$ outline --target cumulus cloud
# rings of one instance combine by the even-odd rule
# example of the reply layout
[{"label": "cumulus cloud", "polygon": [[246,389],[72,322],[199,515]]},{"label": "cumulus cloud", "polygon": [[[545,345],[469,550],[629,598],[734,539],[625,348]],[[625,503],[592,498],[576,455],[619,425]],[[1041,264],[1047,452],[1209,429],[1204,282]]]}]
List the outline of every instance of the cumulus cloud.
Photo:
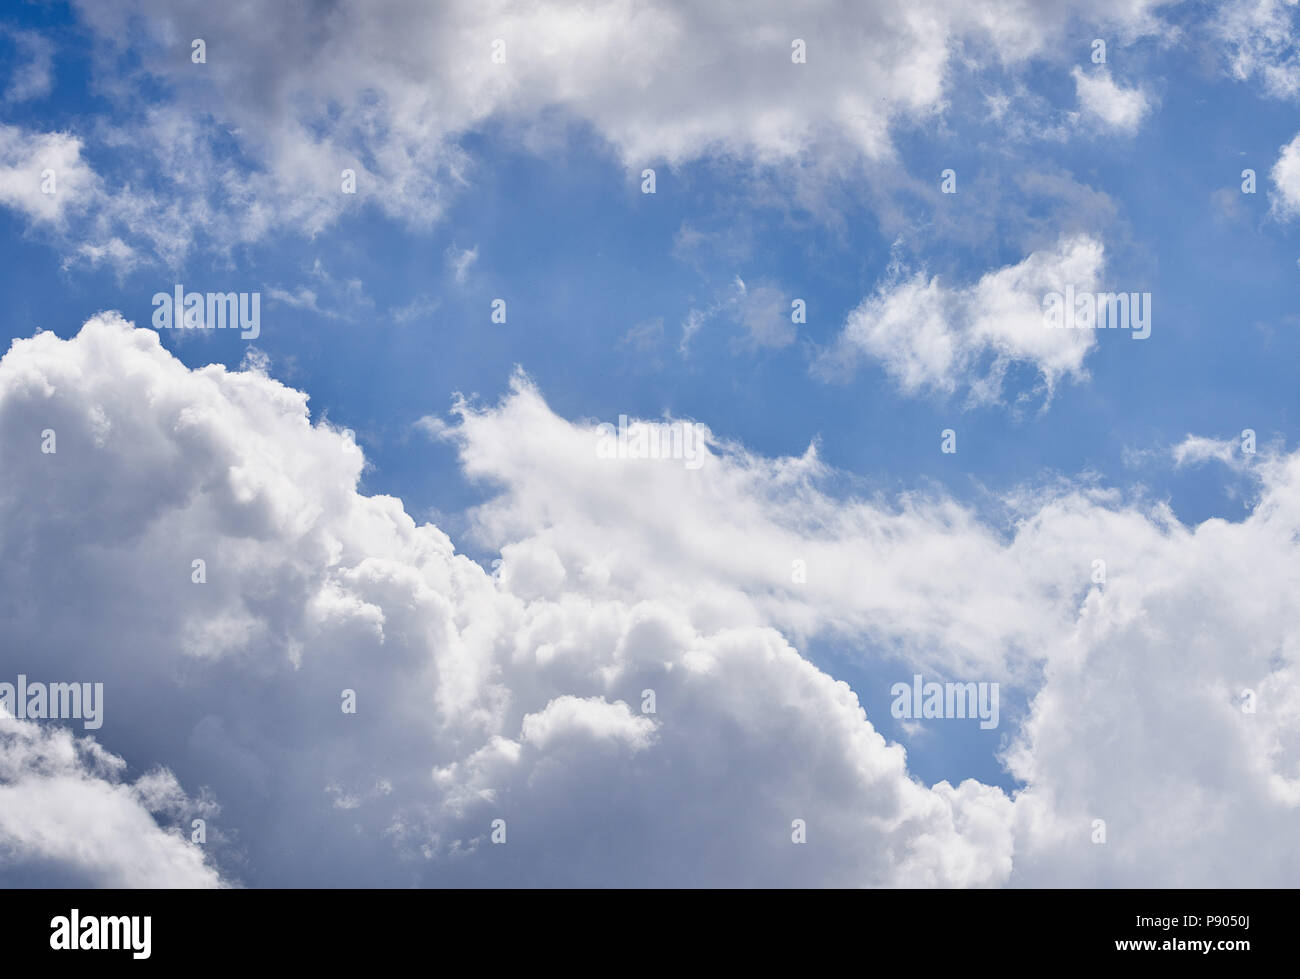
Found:
[{"label": "cumulus cloud", "polygon": [[[647,460],[615,465],[594,456],[591,430],[557,419],[522,380],[511,397],[492,410],[465,410],[458,436],[466,471],[502,491],[475,514],[478,531],[488,543],[525,537],[554,552],[585,588],[612,595],[666,595],[695,622],[766,622],[803,639],[829,629],[852,638],[865,661],[879,663],[891,656],[946,676],[998,678],[1030,695],[1028,715],[1010,732],[1005,761],[1022,785],[1010,802],[978,810],[988,832],[1013,832],[1012,871],[1003,883],[1120,885],[1292,881],[1300,868],[1300,848],[1287,845],[1300,771],[1293,678],[1300,637],[1287,597],[1299,579],[1300,458],[1292,454],[1260,469],[1264,490],[1249,518],[1232,524],[1216,519],[1187,528],[1162,504],[1125,503],[1115,492],[1060,484],[1009,497],[1012,532],[1000,535],[966,508],[942,499],[870,504],[833,499],[819,492],[816,457],[763,461],[713,437],[710,457],[697,473]],[[796,556],[806,563],[806,581],[792,584],[789,567]],[[1106,822],[1107,844],[1093,843],[1095,820]]]},{"label": "cumulus cloud", "polygon": [[[881,741],[849,690],[806,662],[768,623],[914,642],[961,669],[958,641],[990,671],[1025,624],[1018,657],[1062,665],[1121,655],[1096,646],[1112,636],[1153,643],[1139,613],[1146,597],[1189,588],[1179,563],[1202,550],[1196,571],[1282,527],[1256,528],[1235,544],[1230,526],[1191,534],[1164,517],[1119,511],[1076,495],[1038,512],[1008,546],[955,506],[844,508],[812,491],[812,460],[761,461],[719,446],[694,488],[684,467],[615,465],[595,457],[593,432],[557,419],[524,381],[499,408],[465,412],[455,431],[469,472],[506,488],[478,517],[480,532],[507,542],[496,578],[456,554],[439,531],[414,525],[394,502],[355,494],[356,460],[330,431],[308,425],[304,399],[261,376],[185,370],[158,347],[155,335],[100,319],[68,343],[48,335],[19,343],[0,366],[0,428],[8,463],[34,453],[35,433],[51,419],[62,441],[32,496],[52,505],[5,508],[6,540],[65,542],[39,552],[28,577],[11,575],[6,594],[17,609],[70,569],[86,592],[85,612],[55,616],[43,647],[50,666],[128,663],[134,680],[107,732],[233,796],[228,815],[262,861],[301,826],[266,823],[268,811],[312,812],[312,803],[361,821],[317,828],[350,854],[386,841],[395,851],[370,874],[461,873],[462,879],[513,879],[479,853],[489,816],[509,818],[515,842],[575,847],[574,880],[690,880],[686,867],[730,881],[1005,883],[1017,825],[1055,858],[1080,842],[1062,831],[1057,816],[973,783],[922,789],[908,780],[902,751]],[[1109,587],[1088,594],[1087,622],[1075,622],[1074,582],[1095,551],[1111,556]],[[787,816],[807,818],[843,866],[799,856],[786,838]],[[732,800],[715,820],[695,809],[674,816],[667,801],[712,792]],[[1040,800],[1057,771],[1035,771],[1038,748],[1027,748],[1028,798]],[[1294,643],[1272,618],[1257,627],[1261,670],[1275,642]],[[362,710],[353,721],[332,714],[341,685],[358,689]],[[97,491],[87,498],[65,462],[95,466]],[[1070,704],[1055,703],[1032,730],[1046,742]],[[583,832],[616,826],[609,850],[584,848]],[[789,585],[790,554],[808,555],[808,584]],[[209,583],[189,582],[190,555],[209,554]],[[1288,786],[1287,754],[1254,773]],[[1231,697],[1219,705],[1203,701],[1215,726],[1232,725]],[[942,630],[945,598],[960,619],[934,635],[912,633],[932,621]],[[843,587],[855,564],[880,569],[874,580]],[[654,477],[654,508],[624,486]],[[781,524],[794,499],[812,508],[793,528]],[[644,688],[658,691],[658,714],[638,713]],[[37,641],[40,605],[15,642]],[[343,858],[341,874],[364,880],[363,861]],[[1021,595],[999,623],[997,593]],[[278,873],[312,880],[309,868],[278,863]],[[163,725],[160,737],[142,740],[137,724]],[[151,716],[164,691],[174,717]],[[803,763],[776,764],[778,743]],[[963,594],[994,577],[1012,585]],[[1227,664],[1210,655],[1201,682]],[[1052,861],[1024,866],[1050,879]],[[1280,806],[1255,784],[1250,798]],[[680,841],[713,847],[704,859]],[[545,872],[525,860],[522,880]],[[1092,789],[1106,799],[1105,769]],[[370,791],[381,777],[394,791]]]},{"label": "cumulus cloud", "polygon": [[135,887],[171,888],[220,886],[221,880],[200,846],[190,843],[178,828],[159,825],[169,816],[212,815],[212,807],[188,799],[170,772],[158,769],[131,783],[123,779],[125,760],[104,750],[93,738],[74,738],[66,727],[43,728],[37,722],[18,720],[0,707],[0,883],[10,886]]},{"label": "cumulus cloud", "polygon": [[1099,239],[1082,234],[1061,238],[1054,246],[1033,252],[1019,263],[986,273],[972,286],[952,286],[926,274],[892,266],[889,277],[849,315],[836,344],[821,357],[817,368],[826,376],[851,370],[865,357],[876,359],[907,395],[928,391],[949,394],[967,386],[973,403],[995,402],[1000,399],[1005,371],[1013,363],[1026,363],[1036,368],[1049,395],[1062,378],[1083,378],[1085,357],[1097,342],[1091,330],[1053,330],[1045,327],[1043,298],[1050,292],[1063,293],[1068,285],[1079,291],[1095,291],[1104,266],[1104,248]]},{"label": "cumulus cloud", "polygon": [[[153,849],[132,860],[139,877],[122,878],[65,841],[40,851],[56,854],[78,873],[107,879],[217,879],[143,822],[151,804],[177,814],[179,785],[199,786],[222,806],[212,828],[227,833],[239,880],[254,884],[1284,884],[1295,881],[1300,850],[1292,832],[1300,800],[1300,704],[1294,674],[1300,636],[1291,610],[1299,581],[1300,456],[1280,458],[1261,472],[1261,499],[1241,523],[1182,524],[1162,506],[1063,482],[1006,499],[996,525],[943,495],[845,500],[817,456],[768,459],[708,435],[707,455],[697,470],[676,460],[601,459],[596,424],[566,422],[522,374],[497,405],[459,404],[453,421],[422,426],[433,436],[453,440],[466,475],[494,489],[471,517],[476,540],[502,555],[491,572],[460,554],[441,531],[415,522],[396,499],[360,495],[363,457],[340,433],[310,421],[305,396],[256,371],[189,370],[161,347],[153,331],[131,329],[114,315],[92,319],[73,340],[46,333],[18,342],[0,362],[0,463],[14,476],[0,502],[0,534],[15,557],[0,570],[8,665],[29,674],[105,677],[103,747],[141,770],[168,770],[132,790],[104,778],[95,798],[134,800],[134,825]],[[1011,793],[971,780],[926,786],[911,774],[902,747],[886,741],[849,687],[809,660],[806,644],[824,636],[847,641],[864,662],[956,678],[998,680],[1024,693],[1029,711],[1022,719],[1006,717],[1006,762],[1022,787]],[[509,827],[504,851],[488,841],[493,819]],[[805,819],[810,846],[789,840],[792,819]],[[34,848],[29,824],[0,830]],[[57,431],[57,453],[39,451],[44,429]],[[1093,820],[1108,823],[1108,844],[1092,843]],[[192,561],[206,561],[206,583],[192,581]],[[344,690],[355,694],[357,712],[340,709]],[[1242,692],[1250,690],[1259,710],[1243,712]]]},{"label": "cumulus cloud", "polygon": [[[494,575],[457,553],[442,531],[412,521],[396,500],[355,492],[363,460],[344,437],[308,421],[305,397],[260,374],[185,368],[161,347],[156,335],[107,316],[90,321],[71,342],[46,333],[17,343],[0,364],[0,455],[36,480],[26,504],[10,497],[0,518],[6,540],[32,560],[3,598],[14,650],[39,651],[41,669],[55,675],[108,674],[103,742],[142,766],[165,765],[183,781],[209,787],[222,807],[220,821],[238,840],[246,882],[699,883],[990,884],[1005,879],[1011,846],[1005,818],[981,814],[1009,805],[1001,790],[975,785],[925,787],[910,778],[903,751],[876,733],[852,692],[810,663],[774,628],[727,614],[704,623],[658,595],[628,601],[605,589],[597,557],[574,565],[536,539],[501,547],[502,565]],[[508,820],[512,861],[496,860],[487,838],[494,817]],[[814,826],[823,846],[805,852],[788,841],[796,817]],[[39,437],[47,427],[58,433],[57,453],[40,454]],[[74,609],[49,607],[63,589],[81,596]],[[355,716],[339,710],[345,688],[358,697]],[[206,583],[192,582],[193,560],[206,561]],[[641,713],[646,689],[658,696],[655,714]]]}]

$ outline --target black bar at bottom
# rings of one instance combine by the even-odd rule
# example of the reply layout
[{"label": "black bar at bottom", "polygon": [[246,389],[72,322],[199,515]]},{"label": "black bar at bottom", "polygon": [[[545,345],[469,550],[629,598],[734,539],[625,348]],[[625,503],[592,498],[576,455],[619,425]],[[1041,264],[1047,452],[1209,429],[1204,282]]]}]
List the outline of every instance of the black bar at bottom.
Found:
[{"label": "black bar at bottom", "polygon": [[1097,962],[1226,967],[1294,961],[1293,890],[717,891],[630,890],[610,891],[283,890],[147,891],[11,890],[0,892],[0,938],[9,970],[24,963],[81,967],[114,961],[128,968],[228,965],[375,966],[409,953],[434,970],[468,958],[470,968],[565,966],[565,959],[592,969],[641,964],[665,970],[715,961],[732,969],[751,961],[772,968],[777,954],[814,966],[830,967],[829,955],[857,958],[865,969],[901,958],[918,969],[1038,962]]}]

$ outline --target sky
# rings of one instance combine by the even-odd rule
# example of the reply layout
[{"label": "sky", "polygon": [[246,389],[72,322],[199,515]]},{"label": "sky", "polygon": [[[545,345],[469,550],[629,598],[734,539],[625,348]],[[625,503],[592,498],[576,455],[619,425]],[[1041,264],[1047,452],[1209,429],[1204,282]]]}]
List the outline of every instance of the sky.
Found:
[{"label": "sky", "polygon": [[[1294,2],[871,0],[865,3],[461,2],[204,3],[100,0],[9,4],[0,20],[0,276],[7,301],[0,378],[0,713],[6,682],[103,683],[103,720],[0,716],[0,882],[97,886],[1295,886],[1300,868],[1300,696],[1297,691],[1300,493],[1295,366],[1300,350],[1300,27]],[[157,297],[176,291],[257,295],[258,330],[156,327]],[[999,691],[997,719],[898,716],[896,685],[917,677]],[[1127,293],[1147,327],[1051,329],[1048,295]],[[611,458],[603,434],[622,419],[702,433],[691,458]]]}]

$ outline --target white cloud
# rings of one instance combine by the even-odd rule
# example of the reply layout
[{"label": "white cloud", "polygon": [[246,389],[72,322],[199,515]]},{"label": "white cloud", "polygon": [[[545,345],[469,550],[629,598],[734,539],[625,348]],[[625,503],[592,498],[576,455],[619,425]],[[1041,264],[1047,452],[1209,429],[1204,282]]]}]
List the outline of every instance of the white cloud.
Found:
[{"label": "white cloud", "polygon": [[103,750],[92,738],[75,739],[66,728],[43,729],[36,721],[19,721],[0,708],[0,880],[11,886],[40,886],[54,881],[64,886],[181,888],[217,886],[222,882],[200,846],[189,843],[179,829],[163,829],[153,814],[168,816],[211,815],[211,810],[186,798],[170,772],[154,771],[131,783],[122,780],[124,760]]},{"label": "white cloud", "polygon": [[632,713],[627,704],[621,701],[610,704],[599,698],[580,699],[566,694],[550,702],[542,711],[524,716],[521,728],[522,741],[545,750],[572,733],[579,743],[604,740],[624,743],[634,751],[645,749],[653,743],[656,725],[650,717]]},{"label": "white cloud", "polygon": [[[134,154],[133,165],[150,163],[176,212],[160,223],[185,240],[149,241],[168,263],[199,234],[225,251],[284,229],[312,236],[350,210],[365,204],[419,228],[441,218],[451,197],[473,178],[474,160],[460,147],[463,135],[497,124],[537,151],[555,143],[557,117],[589,125],[629,170],[717,157],[763,166],[851,168],[865,161],[892,162],[891,125],[925,121],[943,109],[955,50],[963,70],[1012,68],[1051,54],[1073,19],[1081,14],[1129,39],[1159,30],[1154,0],[1028,6],[1013,0],[973,6],[953,0],[820,0],[794,17],[782,3],[750,4],[742,27],[729,12],[693,3],[626,0],[579,11],[556,1],[525,6],[469,0],[433,5],[410,0],[344,0],[320,17],[313,8],[278,4],[251,20],[237,10],[190,0],[99,0],[76,5],[97,43],[101,87],[130,120],[116,119],[106,139]],[[195,66],[188,57],[195,23],[202,23],[208,63]],[[791,46],[796,37],[807,44],[807,63],[792,63]],[[342,170],[356,172],[356,194],[341,193]],[[163,93],[163,101],[139,108],[143,91]],[[504,41],[504,63],[492,61],[493,41]]]},{"label": "white cloud", "polygon": [[688,354],[691,340],[704,324],[710,314],[691,307],[684,319],[682,325],[681,337],[678,348],[679,353],[684,356]]},{"label": "white cloud", "polygon": [[1300,90],[1300,48],[1297,44],[1295,24],[1296,0],[1236,0],[1219,6],[1210,25],[1225,49],[1230,75],[1241,81],[1248,81],[1258,77],[1268,95],[1280,98],[1294,97]]},{"label": "white cloud", "polygon": [[16,209],[37,224],[59,226],[69,212],[85,209],[100,193],[100,179],[82,157],[82,140],[68,133],[40,133],[0,123],[0,204]]},{"label": "white cloud", "polygon": [[[104,676],[106,712],[99,742],[140,768],[164,766],[183,784],[209,787],[241,849],[240,877],[250,883],[850,884],[1287,884],[1300,864],[1294,821],[1300,801],[1300,708],[1294,674],[1300,639],[1292,598],[1300,584],[1300,455],[1261,469],[1261,501],[1245,520],[1184,527],[1166,510],[1062,482],[1008,498],[996,524],[942,495],[863,500],[829,494],[834,477],[815,456],[767,460],[712,435],[705,464],[598,458],[596,424],[561,420],[522,376],[498,406],[460,406],[458,422],[424,427],[456,443],[465,472],[496,491],[472,516],[479,542],[502,553],[493,575],[458,553],[441,530],[414,522],[396,500],[356,492],[363,459],[341,435],[308,420],[306,397],[261,374],[184,368],[147,332],[104,315],[68,342],[48,333],[17,342],[0,364],[0,459],[12,487],[0,500],[0,532],[15,559],[0,567],[10,650],[36,650],[50,676]],[[1025,785],[1013,796],[974,781],[928,786],[911,776],[904,750],[882,738],[852,692],[795,648],[835,636],[873,668],[999,681],[1033,699],[1025,723],[1004,711],[1012,769]],[[492,859],[488,835],[493,818],[508,820],[510,861]],[[793,818],[807,819],[811,846],[790,843]],[[170,855],[145,855],[140,872],[166,873]],[[58,431],[58,453],[40,454],[42,429]],[[1090,842],[1094,818],[1108,820],[1107,846]],[[341,690],[357,692],[358,714],[339,712]],[[191,583],[191,560],[207,560],[207,584]],[[1238,708],[1242,688],[1258,693],[1256,714]],[[656,691],[656,714],[640,713],[645,689]],[[807,582],[792,581],[792,560],[806,561]],[[1106,561],[1105,584],[1091,581],[1096,558]]]},{"label": "white cloud", "polygon": [[[1063,377],[1084,377],[1083,361],[1096,342],[1091,329],[1055,330],[1046,327],[1043,302],[1048,292],[1063,292],[1068,284],[1081,291],[1095,291],[1104,265],[1104,249],[1100,241],[1086,234],[1061,238],[1053,247],[1036,251],[1017,264],[986,273],[972,286],[948,286],[922,272],[910,273],[896,266],[875,293],[850,313],[836,345],[823,356],[818,368],[826,374],[853,368],[863,355],[876,359],[906,394],[930,390],[947,394],[967,385],[974,402],[993,402],[1000,398],[1003,376],[1010,363],[1023,362],[1036,367],[1049,394]],[[980,374],[986,354],[992,357],[986,373]]]},{"label": "white cloud", "polygon": [[83,138],[66,132],[39,132],[0,123],[0,204],[18,211],[65,253],[64,266],[83,261],[94,267],[107,262],[121,275],[141,263],[141,247],[170,263],[180,258],[189,247],[189,233],[168,203],[127,186],[110,187],[85,159]]},{"label": "white cloud", "polygon": [[[45,334],[17,343],[0,365],[0,452],[7,466],[33,457],[50,466],[19,466],[35,483],[0,507],[5,539],[22,552],[39,540],[21,575],[0,575],[13,607],[36,607],[72,588],[79,602],[15,619],[12,649],[42,649],[43,669],[67,675],[107,675],[104,744],[133,744],[133,765],[167,764],[182,779],[211,787],[246,853],[249,883],[315,880],[504,882],[995,883],[1005,877],[1010,836],[965,828],[1006,823],[977,813],[1009,805],[1001,791],[974,786],[928,788],[911,781],[902,751],[879,738],[850,691],[808,663],[773,629],[726,615],[707,629],[661,596],[626,600],[601,589],[596,559],[571,565],[544,542],[525,538],[504,547],[498,576],[457,555],[440,530],[415,524],[395,500],[355,493],[362,460],[336,433],[308,424],[304,397],[259,374],[187,369],[163,350],[154,331],[131,331],[110,315],[91,321],[72,342]],[[518,864],[476,858],[496,817],[508,819]],[[823,846],[802,851],[788,841],[792,818],[808,818]],[[314,861],[284,863],[284,852],[315,853],[335,853],[327,872]],[[46,426],[58,432],[58,453],[42,456],[38,436]],[[358,693],[356,718],[338,711],[344,688]],[[191,583],[191,561],[207,561],[207,584]],[[657,692],[657,714],[639,713],[645,689]],[[391,795],[369,791],[381,777],[393,785]],[[294,814],[267,824],[266,812]]]},{"label": "white cloud", "polygon": [[1135,133],[1143,119],[1150,111],[1152,106],[1151,97],[1141,88],[1123,88],[1112,79],[1108,69],[1102,68],[1088,73],[1075,66],[1072,72],[1076,87],[1076,92],[1083,118],[1105,129],[1122,133]]},{"label": "white cloud", "polygon": [[77,248],[77,257],[85,261],[93,268],[106,263],[122,273],[128,272],[139,263],[140,257],[137,251],[120,238],[114,235],[101,243],[92,241],[84,242]]},{"label": "white cloud", "polygon": [[477,246],[467,249],[458,249],[454,244],[447,249],[446,256],[448,265],[452,270],[456,282],[462,284],[466,281],[470,269],[478,258],[478,250]]},{"label": "white cloud", "polygon": [[8,84],[4,90],[4,101],[10,103],[23,102],[44,97],[52,90],[54,45],[41,35],[33,31],[17,31],[0,26],[0,30],[11,38],[22,58],[10,75]]},{"label": "white cloud", "polygon": [[1300,134],[1297,134],[1291,141],[1280,148],[1280,155],[1270,171],[1270,177],[1275,187],[1275,193],[1270,195],[1270,205],[1273,214],[1283,220],[1290,220],[1300,214]]},{"label": "white cloud", "polygon": [[300,287],[295,293],[279,287],[274,287],[268,290],[268,298],[292,307],[304,309],[320,314],[324,312],[319,307],[317,294],[312,290],[306,287]]},{"label": "white cloud", "polygon": [[1247,459],[1241,454],[1239,442],[1229,439],[1215,439],[1198,436],[1188,435],[1183,442],[1174,447],[1172,451],[1173,462],[1177,468],[1202,464],[1209,461],[1216,461],[1234,468],[1244,468]]},{"label": "white cloud", "polygon": [[327,269],[318,257],[310,267],[310,275],[315,281],[315,287],[303,285],[291,290],[280,286],[272,287],[267,290],[267,299],[295,308],[302,309],[331,319],[356,318],[373,313],[374,302],[366,293],[362,282],[358,277],[338,278]]},{"label": "white cloud", "polygon": [[[1262,494],[1246,520],[1182,526],[1164,505],[1124,504],[1116,493],[1063,484],[1033,489],[1011,499],[1005,536],[953,501],[910,498],[892,506],[824,497],[815,458],[763,460],[719,441],[699,472],[651,461],[614,463],[594,458],[592,429],[555,419],[525,383],[498,408],[466,412],[460,432],[463,466],[501,494],[475,514],[485,544],[529,536],[579,572],[585,594],[661,597],[705,629],[761,621],[802,639],[831,632],[854,645],[866,664],[880,664],[896,653],[911,667],[957,677],[996,679],[1033,697],[1022,727],[1010,722],[1009,765],[1025,785],[1011,803],[978,809],[988,831],[1015,836],[1009,883],[1037,884],[1254,886],[1294,879],[1300,855],[1288,828],[1300,803],[1300,701],[1293,692],[1300,628],[1290,610],[1300,574],[1300,453],[1260,466]],[[791,559],[806,560],[807,583],[791,583]],[[1260,706],[1254,714],[1240,709],[1244,690],[1252,690]],[[1107,823],[1107,844],[1091,842],[1096,818]],[[1094,582],[1098,559],[1105,563],[1103,583]]]}]

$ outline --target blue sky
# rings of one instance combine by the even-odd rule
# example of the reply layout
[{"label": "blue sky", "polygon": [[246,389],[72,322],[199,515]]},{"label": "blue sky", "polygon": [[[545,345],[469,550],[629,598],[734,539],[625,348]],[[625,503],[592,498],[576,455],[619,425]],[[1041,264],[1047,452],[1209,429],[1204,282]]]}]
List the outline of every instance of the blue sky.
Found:
[{"label": "blue sky", "polygon": [[[153,265],[119,276],[111,269],[61,268],[60,251],[5,212],[11,339],[41,328],[70,336],[90,313],[113,307],[138,324],[148,320],[152,293],[179,281],[196,288],[321,288],[310,272],[317,261],[334,279],[359,279],[361,298],[321,296],[321,313],[267,301],[268,329],[259,343],[284,379],[310,392],[314,410],[360,432],[374,467],[366,486],[401,496],[413,510],[454,507],[461,489],[430,484],[449,461],[408,442],[405,427],[420,414],[444,411],[454,390],[496,398],[514,364],[523,364],[565,417],[657,416],[663,412],[706,419],[714,429],[768,454],[797,454],[816,437],[828,462],[895,488],[929,477],[968,498],[970,476],[997,490],[1052,470],[1074,475],[1092,468],[1120,486],[1138,478],[1191,521],[1219,512],[1218,493],[1180,485],[1167,471],[1132,473],[1121,462],[1122,449],[1167,446],[1191,432],[1227,437],[1252,424],[1267,437],[1287,432],[1295,335],[1287,319],[1296,266],[1285,258],[1290,229],[1268,219],[1267,169],[1295,127],[1292,109],[1207,70],[1152,39],[1122,50],[1113,64],[1131,80],[1157,79],[1161,107],[1134,136],[1080,133],[1065,141],[1010,145],[957,90],[943,130],[907,130],[897,137],[900,169],[928,191],[928,201],[900,193],[907,254],[937,275],[968,282],[992,266],[1018,260],[1027,221],[1065,205],[1018,189],[1030,173],[1062,175],[1104,198],[1110,214],[1073,214],[1080,223],[1114,231],[1113,287],[1122,278],[1158,298],[1158,325],[1149,344],[1107,337],[1089,358],[1090,382],[1064,385],[1041,416],[1038,398],[1016,418],[1000,407],[964,411],[959,398],[901,399],[881,371],[869,364],[847,383],[826,383],[808,373],[811,355],[832,341],[847,315],[886,273],[892,239],[852,180],[834,188],[830,215],[814,214],[779,197],[737,213],[750,173],[725,161],[704,160],[658,171],[658,193],[650,198],[591,128],[572,123],[557,151],[537,156],[495,125],[465,137],[474,175],[436,226],[415,231],[358,206],[313,240],[289,232],[221,257],[199,251],[174,268]],[[735,278],[778,283],[783,297],[806,299],[809,322],[787,348],[747,350],[742,326],[721,314],[694,338],[687,357],[677,351],[686,314],[729,290]],[[50,97],[9,108],[7,123],[88,133],[113,110],[91,91],[90,51],[70,42],[60,49]],[[239,364],[247,344],[224,337],[174,348],[183,362]],[[32,6],[16,10],[11,25],[80,35],[70,10]],[[1047,67],[1025,73],[1022,84],[1058,104],[1070,103],[1068,76]],[[681,229],[734,236],[740,251],[701,246],[688,258],[673,254]],[[1260,194],[1239,197],[1235,219],[1224,218],[1212,195],[1238,189],[1247,165],[1260,172]],[[130,180],[130,153],[89,144],[86,155],[104,173]],[[934,451],[940,429],[956,425],[972,450],[956,467]],[[455,283],[444,253],[453,246],[479,251],[466,282]],[[957,169],[961,189],[951,200],[935,197],[944,167]],[[508,328],[494,330],[488,304],[499,295],[511,304]],[[410,322],[395,324],[390,313],[412,303],[434,308]],[[639,346],[627,336],[638,324],[663,324]],[[1086,61],[1088,30],[1073,35]]]},{"label": "blue sky", "polygon": [[[771,57],[737,70],[735,85],[690,57],[686,93],[670,92],[674,59],[614,28],[608,58],[530,66],[500,92],[490,75],[460,87],[436,53],[472,37],[509,33],[512,53],[533,43],[504,7],[494,24],[430,26],[397,3],[374,11],[375,38],[427,30],[427,60],[404,80],[370,37],[337,70],[340,87],[313,104],[314,52],[347,35],[341,13],[316,24],[296,6],[246,22],[187,4],[169,11],[144,3],[22,5],[5,13],[0,65],[10,90],[42,37],[52,58],[44,89],[0,104],[13,187],[0,193],[0,259],[8,305],[6,344],[45,329],[68,341],[103,310],[147,329],[156,291],[260,291],[262,335],[159,332],[162,346],[189,369],[217,362],[236,372],[255,349],[271,378],[309,395],[311,421],[354,430],[367,460],[356,493],[393,495],[417,522],[433,522],[488,573],[530,509],[495,514],[510,531],[483,531],[483,510],[537,474],[500,465],[484,479],[468,471],[477,436],[430,437],[429,415],[452,427],[455,395],[505,425],[513,371],[520,366],[554,415],[575,425],[630,418],[701,420],[717,440],[767,460],[801,456],[815,442],[828,513],[866,499],[898,517],[911,498],[954,507],[1007,547],[1067,493],[1091,494],[1104,519],[1148,517],[1166,503],[1186,529],[1213,518],[1244,525],[1277,484],[1234,451],[1244,428],[1256,431],[1263,464],[1282,466],[1295,446],[1298,246],[1294,222],[1300,177],[1281,164],[1297,131],[1293,49],[1265,27],[1295,28],[1287,11],[1268,4],[1070,4],[1000,16],[1005,33],[994,36],[942,3],[945,32],[914,50],[874,22],[876,8],[752,12],[752,31],[707,41],[717,59]],[[1105,249],[1097,288],[1152,295],[1150,338],[1102,330],[1080,363],[1047,388],[1039,361],[1012,353],[994,396],[976,402],[970,388],[1008,348],[975,342],[968,362],[940,370],[937,384],[909,391],[876,348],[844,361],[852,322],[871,326],[870,296],[901,302],[899,284],[916,275],[949,297],[945,335],[962,344],[972,313],[953,293],[1083,236]],[[943,679],[1003,678],[1003,725],[991,732],[954,720],[917,733],[889,717],[890,683],[913,675],[915,637],[863,625],[847,611],[822,611],[797,626],[773,611],[769,623],[818,669],[850,685],[877,731],[907,748],[907,771],[924,785],[973,779],[1010,796],[1034,786],[1004,762],[1056,662],[1048,653],[967,677],[959,657],[926,661]],[[53,220],[41,220],[23,176],[42,151],[24,149],[51,132],[76,141],[77,171],[93,173]],[[198,757],[154,758],[141,731],[101,735],[138,772],[165,763],[191,792],[210,782]],[[776,131],[744,82],[809,68],[809,82],[796,75]],[[844,81],[855,37],[882,76]],[[889,565],[845,541],[844,574]],[[356,160],[364,167],[355,198],[329,191]],[[785,36],[810,38],[808,66],[789,64]],[[924,315],[896,305],[898,331],[920,335]],[[1212,441],[1191,463],[1175,463],[1189,436]],[[208,63],[189,61],[189,36],[208,36]],[[857,140],[851,125],[875,112],[880,132]],[[1104,67],[1089,60],[1094,37],[1108,41]],[[494,298],[507,300],[508,323],[489,321]],[[641,193],[641,168],[655,168],[656,194]],[[957,431],[957,454],[940,452],[940,432]],[[793,299],[807,302],[807,323],[789,323]],[[944,169],[957,172],[957,194],[939,192]],[[1258,193],[1241,193],[1244,168],[1257,173]],[[276,875],[244,865],[245,878],[271,883]],[[646,486],[645,509],[668,504]],[[263,56],[283,38],[283,64]],[[545,35],[562,50],[570,27]],[[558,516],[535,539],[565,531]],[[87,252],[116,240],[119,254]]]}]

